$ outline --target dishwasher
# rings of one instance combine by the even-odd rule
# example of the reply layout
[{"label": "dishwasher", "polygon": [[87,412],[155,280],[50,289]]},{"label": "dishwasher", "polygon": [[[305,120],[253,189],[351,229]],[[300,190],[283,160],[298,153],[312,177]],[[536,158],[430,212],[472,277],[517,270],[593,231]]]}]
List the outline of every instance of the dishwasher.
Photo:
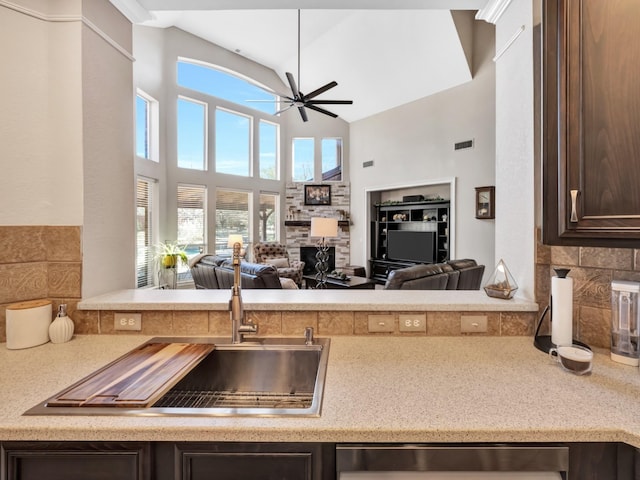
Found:
[{"label": "dishwasher", "polygon": [[527,446],[495,444],[470,445],[393,444],[337,444],[336,449],[336,468],[338,480],[508,480],[568,480],[569,448],[564,446]]}]

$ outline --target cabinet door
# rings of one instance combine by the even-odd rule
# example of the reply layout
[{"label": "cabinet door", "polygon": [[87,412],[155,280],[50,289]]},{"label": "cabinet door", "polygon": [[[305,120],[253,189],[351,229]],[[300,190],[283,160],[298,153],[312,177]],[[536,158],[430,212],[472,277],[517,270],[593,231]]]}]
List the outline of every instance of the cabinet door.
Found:
[{"label": "cabinet door", "polygon": [[148,444],[129,443],[125,444],[113,443],[71,442],[8,442],[2,444],[2,455],[4,470],[0,476],[9,480],[150,480],[150,457]]},{"label": "cabinet door", "polygon": [[544,10],[545,33],[544,52],[544,181],[544,242],[551,244],[634,247],[640,237],[640,88],[640,44],[637,39],[640,32],[640,1],[566,0],[546,0]]},{"label": "cabinet door", "polygon": [[205,443],[201,444],[175,444],[176,472],[180,472],[180,480],[235,480],[239,479],[250,480],[320,480],[322,473],[321,446],[317,444],[272,444],[232,443],[228,444]]}]

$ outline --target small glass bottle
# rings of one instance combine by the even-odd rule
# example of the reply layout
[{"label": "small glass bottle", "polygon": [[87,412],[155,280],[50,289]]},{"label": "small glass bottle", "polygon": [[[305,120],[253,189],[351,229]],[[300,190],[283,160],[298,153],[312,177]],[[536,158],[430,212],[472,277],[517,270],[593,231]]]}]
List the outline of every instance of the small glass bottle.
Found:
[{"label": "small glass bottle", "polygon": [[49,336],[52,343],[63,343],[68,341],[72,338],[74,330],[74,323],[67,315],[67,304],[61,304],[58,309],[58,313],[56,317],[49,327]]}]

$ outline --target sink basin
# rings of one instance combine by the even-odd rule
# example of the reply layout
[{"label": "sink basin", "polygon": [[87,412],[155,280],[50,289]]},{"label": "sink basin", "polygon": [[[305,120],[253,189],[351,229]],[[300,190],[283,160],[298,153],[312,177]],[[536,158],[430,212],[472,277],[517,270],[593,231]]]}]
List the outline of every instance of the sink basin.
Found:
[{"label": "sink basin", "polygon": [[149,407],[137,408],[83,406],[47,406],[50,399],[37,405],[25,413],[25,415],[96,415],[143,416],[319,416],[320,412],[329,350],[330,339],[324,338],[315,339],[313,345],[305,345],[303,338],[268,338],[256,339],[240,344],[230,344],[229,339],[183,338],[170,338],[158,337],[147,342],[214,343],[216,347],[159,399]]}]

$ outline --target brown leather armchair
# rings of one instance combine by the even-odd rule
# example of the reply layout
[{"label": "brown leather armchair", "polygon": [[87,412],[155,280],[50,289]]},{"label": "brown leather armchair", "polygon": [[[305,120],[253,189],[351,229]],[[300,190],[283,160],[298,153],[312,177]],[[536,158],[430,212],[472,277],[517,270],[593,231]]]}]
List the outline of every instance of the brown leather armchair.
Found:
[{"label": "brown leather armchair", "polygon": [[299,286],[301,285],[303,276],[304,262],[297,260],[291,260],[285,246],[279,243],[271,242],[255,243],[253,249],[255,263],[273,265],[276,269],[280,277],[290,278]]}]

